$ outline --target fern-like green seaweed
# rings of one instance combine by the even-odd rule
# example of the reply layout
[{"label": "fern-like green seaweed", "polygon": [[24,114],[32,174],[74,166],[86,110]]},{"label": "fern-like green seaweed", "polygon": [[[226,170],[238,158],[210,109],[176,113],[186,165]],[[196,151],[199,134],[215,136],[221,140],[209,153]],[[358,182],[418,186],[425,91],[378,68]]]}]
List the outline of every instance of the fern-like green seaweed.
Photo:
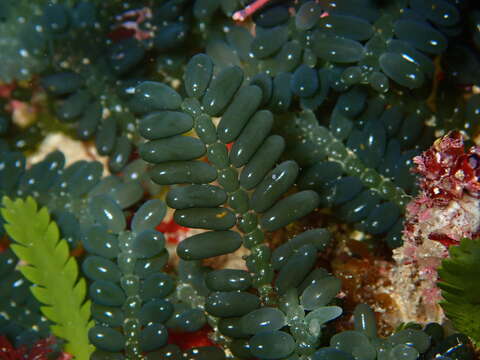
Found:
[{"label": "fern-like green seaweed", "polygon": [[85,302],[86,290],[86,281],[78,276],[78,266],[75,258],[69,255],[69,249],[66,241],[60,238],[58,226],[55,222],[51,221],[49,212],[45,207],[40,209],[33,198],[11,200],[4,196],[1,212],[7,223],[5,227],[8,235],[16,242],[10,246],[23,264],[19,269],[26,278],[34,284],[31,288],[32,293],[42,304],[47,305],[41,307],[42,313],[55,324],[51,328],[53,334],[67,341],[65,351],[71,354],[78,360],[88,360],[94,349],[89,343],[88,336],[88,329],[93,326],[93,321],[90,321],[90,301]]},{"label": "fern-like green seaweed", "polygon": [[478,347],[480,344],[480,289],[479,285],[480,271],[480,239],[463,239],[459,246],[450,247],[450,257],[444,260],[441,267],[438,272],[442,281],[438,284],[442,291],[442,295],[444,299],[441,304],[448,317],[453,323],[456,329],[464,333],[470,337]]}]

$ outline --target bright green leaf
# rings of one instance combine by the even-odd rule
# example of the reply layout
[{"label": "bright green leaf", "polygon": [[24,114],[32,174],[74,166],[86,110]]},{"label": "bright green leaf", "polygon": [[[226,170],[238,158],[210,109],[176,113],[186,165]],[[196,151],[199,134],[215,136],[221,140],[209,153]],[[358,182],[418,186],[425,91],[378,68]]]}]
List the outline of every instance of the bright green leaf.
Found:
[{"label": "bright green leaf", "polygon": [[6,222],[5,228],[9,236],[16,242],[11,248],[21,260],[27,264],[19,269],[34,285],[30,288],[34,296],[42,303],[50,306],[42,306],[41,309],[44,315],[56,324],[51,326],[52,333],[66,340],[65,350],[74,356],[76,360],[88,360],[94,349],[89,343],[88,336],[88,330],[94,325],[90,318],[90,302],[85,302],[86,290],[86,281],[82,278],[78,278],[78,266],[75,259],[69,255],[69,250],[67,242],[60,238],[59,230],[57,224],[51,220],[47,208],[39,209],[33,198],[11,200],[4,196],[1,212]]}]

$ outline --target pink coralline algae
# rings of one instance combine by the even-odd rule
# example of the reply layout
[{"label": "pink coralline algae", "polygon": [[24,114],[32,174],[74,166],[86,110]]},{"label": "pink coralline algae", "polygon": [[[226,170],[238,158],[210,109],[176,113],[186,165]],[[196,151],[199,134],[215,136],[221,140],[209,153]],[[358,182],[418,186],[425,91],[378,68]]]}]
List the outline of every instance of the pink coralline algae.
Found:
[{"label": "pink coralline algae", "polygon": [[418,196],[408,204],[403,237],[404,245],[394,251],[394,257],[399,265],[393,274],[398,286],[404,286],[402,279],[409,278],[411,282],[411,288],[403,301],[418,305],[418,309],[412,311],[425,314],[425,321],[439,320],[443,315],[438,303],[440,299],[440,290],[435,286],[438,279],[437,269],[444,258],[448,256],[448,247],[459,243],[463,237],[477,237],[480,227],[480,147],[475,146],[465,151],[463,138],[460,132],[451,132],[435,142],[432,147],[413,160],[415,165],[414,172],[420,175],[419,183],[420,191]]}]

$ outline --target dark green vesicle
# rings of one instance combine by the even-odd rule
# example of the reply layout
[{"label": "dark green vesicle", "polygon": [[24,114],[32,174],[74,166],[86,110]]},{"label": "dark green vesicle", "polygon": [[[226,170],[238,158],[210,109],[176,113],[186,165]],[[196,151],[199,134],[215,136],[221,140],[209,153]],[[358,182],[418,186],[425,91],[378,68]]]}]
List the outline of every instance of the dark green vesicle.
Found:
[{"label": "dark green vesicle", "polygon": [[14,153],[7,152],[7,154],[2,156],[0,163],[0,174],[2,175],[0,178],[0,183],[4,191],[8,193],[14,190],[17,185],[18,181],[20,177],[23,173],[25,168],[25,159],[24,155],[18,152],[12,152]]},{"label": "dark green vesicle", "polygon": [[160,110],[175,110],[179,108],[182,100],[179,94],[171,88],[163,83],[150,81],[143,82],[135,88],[135,92],[130,103],[134,110],[143,113],[147,113]]},{"label": "dark green vesicle", "polygon": [[255,310],[247,314],[242,317],[240,322],[242,331],[248,334],[256,334],[261,332],[278,330],[286,325],[286,319],[284,313],[280,310],[276,308],[268,307],[263,307],[263,308]]},{"label": "dark green vesicle", "polygon": [[402,344],[408,344],[414,347],[418,352],[422,353],[426,351],[429,347],[431,342],[429,335],[424,332],[420,330],[408,328],[395,333],[388,338],[388,342],[393,345]]},{"label": "dark green vesicle", "polygon": [[302,60],[302,56],[303,50],[299,42],[295,41],[287,41],[273,59],[269,59],[264,61],[262,67],[269,75],[273,76],[277,75],[281,73],[289,73],[293,71],[299,65]]},{"label": "dark green vesicle", "polygon": [[218,328],[220,333],[227,336],[234,338],[244,338],[249,337],[249,334],[243,332],[241,325],[241,317],[232,317],[230,318],[221,318],[218,323]]},{"label": "dark green vesicle", "polygon": [[210,82],[213,72],[213,64],[211,58],[206,55],[202,54],[197,54],[190,60],[185,71],[185,89],[189,97],[201,98],[205,92]]},{"label": "dark green vesicle", "polygon": [[372,309],[368,305],[364,304],[360,304],[355,307],[354,314],[354,318],[355,330],[363,333],[372,340],[377,336],[377,328],[375,315]]},{"label": "dark green vesicle", "polygon": [[81,90],[74,93],[69,96],[61,103],[57,109],[56,113],[58,117],[61,121],[67,122],[71,122],[76,120],[83,112],[87,106],[90,99],[89,93],[83,90]]},{"label": "dark green vesicle", "polygon": [[419,358],[419,352],[408,344],[399,344],[395,346],[390,350],[389,355],[392,359],[399,360],[414,360]]},{"label": "dark green vesicle", "polygon": [[193,13],[196,19],[197,19],[203,22],[208,20],[211,19],[214,13],[218,8],[220,4],[220,2],[218,1],[200,0],[195,2],[193,9]]},{"label": "dark green vesicle", "polygon": [[[352,120],[340,110],[338,106],[336,106],[333,111],[331,115],[330,120],[329,127],[332,134],[334,136],[340,140],[343,140],[347,139],[351,132],[354,127],[354,124]],[[319,164],[314,164],[317,165]]]},{"label": "dark green vesicle", "polygon": [[169,360],[183,360],[182,352],[180,348],[176,345],[172,344],[168,344],[166,345],[160,349],[149,353],[145,355],[145,360],[156,360],[160,359]]},{"label": "dark green vesicle", "polygon": [[356,195],[360,193],[363,188],[363,184],[359,178],[355,176],[346,176],[332,182],[319,194],[320,198],[320,204],[329,206],[336,205],[340,205],[345,203],[353,199]]},{"label": "dark green vesicle", "polygon": [[241,359],[251,359],[253,355],[252,354],[250,350],[250,346],[248,340],[246,339],[235,339],[235,340],[231,342],[229,347],[233,355]]},{"label": "dark green vesicle", "polygon": [[249,273],[243,270],[229,269],[213,270],[206,276],[205,281],[208,288],[213,291],[226,291],[247,290],[251,285],[251,277]]},{"label": "dark green vesicle", "polygon": [[217,132],[215,127],[210,117],[206,114],[202,114],[196,118],[195,125],[195,130],[200,139],[206,144],[213,144],[217,139]]},{"label": "dark green vesicle", "polygon": [[403,236],[404,222],[402,217],[400,217],[397,221],[391,228],[385,237],[384,241],[385,241],[388,246],[392,249],[398,248],[399,247],[403,245]]},{"label": "dark green vesicle", "polygon": [[115,233],[117,233],[125,229],[126,225],[126,221],[123,213],[121,209],[109,196],[105,195],[99,195],[90,200],[90,204],[89,206],[90,212],[94,218],[99,224],[103,225]]},{"label": "dark green vesicle", "polygon": [[275,282],[275,285],[279,294],[283,294],[290,288],[297,287],[306,277],[314,265],[316,259],[317,249],[312,245],[305,245],[290,257],[286,263],[281,269]]},{"label": "dark green vesicle", "polygon": [[195,347],[188,350],[184,353],[183,359],[190,360],[226,360],[225,354],[223,350],[215,346],[205,346],[203,347]]},{"label": "dark green vesicle", "polygon": [[139,276],[139,277],[143,279],[153,274],[161,272],[168,261],[169,256],[168,251],[165,249],[160,252],[160,254],[152,258],[144,259],[138,259],[135,264],[135,274]]},{"label": "dark green vesicle", "polygon": [[145,49],[140,41],[133,38],[129,38],[113,43],[110,47],[108,56],[111,67],[117,74],[122,74],[130,70],[142,60],[145,54]]},{"label": "dark green vesicle", "polygon": [[200,116],[203,115],[202,108],[202,106],[197,98],[185,98],[181,105],[181,109],[187,114],[191,116],[195,119]]},{"label": "dark green vesicle", "polygon": [[111,261],[98,256],[88,256],[82,264],[82,269],[84,274],[89,278],[93,280],[101,280],[113,282],[119,282],[121,274],[116,264]]},{"label": "dark green vesicle", "polygon": [[72,16],[72,22],[75,27],[86,29],[84,28],[94,27],[96,20],[96,10],[95,5],[86,1],[81,1],[76,4],[73,11]]},{"label": "dark green vesicle", "polygon": [[153,322],[146,325],[141,332],[140,339],[140,346],[143,352],[149,352],[160,348],[166,345],[168,337],[168,332],[164,325],[157,323]]},{"label": "dark green vesicle", "polygon": [[229,206],[233,209],[238,213],[244,213],[248,211],[249,209],[249,199],[248,194],[244,191],[240,189],[237,189],[237,190],[230,194],[229,197],[228,202]]},{"label": "dark green vesicle", "polygon": [[374,31],[372,25],[367,21],[359,17],[344,15],[333,14],[322,18],[318,21],[318,27],[323,32],[347,38],[352,40],[363,41],[368,40],[373,35]]},{"label": "dark green vesicle", "polygon": [[384,93],[388,92],[389,88],[389,81],[387,77],[382,73],[377,71],[374,71],[369,75],[368,80],[372,88],[378,92],[379,93]]},{"label": "dark green vesicle", "polygon": [[332,181],[339,178],[343,173],[342,166],[337,162],[333,162],[326,161],[322,162],[319,162],[315,164],[307,169],[303,171],[299,179],[298,184],[301,189],[322,189],[323,185]]},{"label": "dark green vesicle", "polygon": [[381,122],[375,121],[369,121],[365,126],[360,137],[359,148],[356,148],[358,157],[362,160],[366,167],[376,168],[382,160],[385,153],[387,137],[385,128]]},{"label": "dark green vesicle", "polygon": [[273,91],[271,99],[269,104],[269,108],[274,112],[282,112],[286,111],[290,106],[292,100],[292,96],[291,85],[292,74],[288,72],[281,72],[274,77],[273,84]]},{"label": "dark green vesicle", "polygon": [[465,112],[466,120],[472,124],[478,124],[480,121],[480,94],[474,94],[468,99]]},{"label": "dark green vesicle", "polygon": [[324,306],[331,302],[340,290],[341,288],[341,281],[333,276],[330,276],[319,280],[316,284],[308,286],[303,292],[301,296],[301,303],[305,310],[313,310],[319,307]]},{"label": "dark green vesicle", "polygon": [[187,227],[194,228],[201,228],[213,230],[227,230],[234,226],[236,222],[235,214],[228,209],[219,207],[220,208],[195,208],[179,210],[175,211],[174,219],[177,224]]},{"label": "dark green vesicle", "polygon": [[109,117],[101,123],[99,130],[96,132],[95,143],[97,150],[100,155],[109,155],[113,151],[115,144],[116,139],[117,125],[116,121],[113,117]]},{"label": "dark green vesicle", "polygon": [[163,234],[153,229],[146,229],[136,235],[132,242],[131,248],[133,252],[137,258],[147,258],[152,257],[156,255],[165,248],[165,239]]},{"label": "dark green vesicle", "polygon": [[267,231],[274,231],[308,214],[318,206],[319,202],[319,198],[316,192],[310,190],[307,190],[291,195],[279,201],[264,214],[260,219],[260,226]]},{"label": "dark green vesicle", "polygon": [[316,284],[323,279],[329,276],[329,272],[322,268],[315,268],[302,282],[298,287],[298,291],[299,293],[303,293],[303,292],[308,286]]},{"label": "dark green vesicle", "polygon": [[365,56],[365,48],[357,41],[338,36],[327,35],[317,30],[313,36],[313,49],[316,55],[324,60],[339,63],[351,63],[360,61]]},{"label": "dark green vesicle", "polygon": [[124,336],[118,331],[109,327],[102,326],[96,325],[89,330],[89,339],[92,344],[96,347],[102,350],[110,352],[117,352],[123,350],[125,342]]},{"label": "dark green vesicle", "polygon": [[270,135],[263,143],[255,153],[244,168],[240,176],[240,185],[246,189],[249,190],[256,186],[264,177],[267,173],[274,165],[281,155],[285,147],[285,142],[283,138],[277,135]]},{"label": "dark green vesicle", "polygon": [[293,161],[285,161],[279,165],[268,174],[265,177],[257,187],[251,198],[251,202],[250,202],[252,209],[258,212],[263,212],[267,210],[292,186],[296,179],[299,171],[298,165]]},{"label": "dark green vesicle", "polygon": [[85,248],[89,253],[98,255],[103,257],[109,259],[115,258],[119,253],[118,242],[117,238],[114,234],[109,233],[107,227],[99,225],[94,225],[86,230],[82,237],[82,242]]},{"label": "dark green vesicle", "polygon": [[174,314],[167,323],[168,327],[174,329],[174,331],[183,332],[195,332],[201,329],[205,325],[206,319],[204,311],[199,309],[193,308],[195,309],[188,309],[184,311],[179,312],[175,312]]},{"label": "dark green vesicle", "polygon": [[282,4],[270,7],[266,7],[259,12],[254,15],[253,19],[256,25],[265,28],[269,28],[285,23],[289,19],[290,15],[288,9],[288,7]]},{"label": "dark green vesicle", "polygon": [[[60,194],[63,191],[68,191],[73,196],[81,196],[91,191],[99,181],[102,175],[103,167],[99,162],[93,161],[90,162],[83,160],[76,162],[64,170],[57,185],[60,185]],[[66,188],[62,187],[66,184]]]},{"label": "dark green vesicle", "polygon": [[399,54],[387,52],[381,55],[379,59],[380,66],[385,74],[399,84],[408,88],[412,89],[420,87],[424,81],[424,75],[416,64],[407,60]]},{"label": "dark green vesicle", "polygon": [[224,143],[228,143],[236,139],[250,118],[260,105],[262,98],[262,92],[260,88],[254,85],[250,85],[241,88],[236,95],[231,103],[227,108],[218,126],[217,130],[219,139]]},{"label": "dark green vesicle", "polygon": [[326,229],[320,228],[316,228],[318,229],[313,229],[305,231],[297,235],[291,239],[288,243],[294,250],[300,249],[303,245],[311,244],[315,246],[318,251],[323,251],[329,243],[331,239],[331,233]]},{"label": "dark green vesicle", "polygon": [[106,306],[95,303],[92,303],[91,308],[92,317],[98,322],[105,324],[111,327],[118,327],[122,326],[124,320],[124,316],[122,310],[118,307]]},{"label": "dark green vesicle", "polygon": [[318,22],[321,15],[323,11],[322,7],[314,1],[308,1],[304,3],[299,9],[295,17],[295,23],[296,27],[300,30],[308,30],[314,26]]},{"label": "dark green vesicle", "polygon": [[229,154],[230,160],[233,165],[238,168],[246,164],[263,142],[270,132],[273,124],[273,116],[271,112],[267,110],[260,110],[254,114],[242,131],[240,135],[233,144]]},{"label": "dark green vesicle", "polygon": [[215,143],[208,147],[207,154],[209,162],[216,167],[220,169],[228,168],[230,164],[229,165],[228,156],[228,152],[227,148],[224,144],[220,143]]},{"label": "dark green vesicle", "polygon": [[139,129],[140,134],[144,137],[151,140],[154,139],[164,138],[184,133],[192,129],[193,125],[193,118],[184,112],[168,111],[152,112],[145,116],[140,120]]},{"label": "dark green vesicle", "polygon": [[2,276],[2,278],[13,270],[14,270],[18,260],[14,253],[13,252],[10,248],[7,248],[6,250],[1,253],[0,254],[0,276]]},{"label": "dark green vesicle", "polygon": [[81,76],[75,73],[71,72],[63,72],[59,73],[56,73],[42,78],[40,82],[43,87],[49,92],[55,95],[65,95],[73,92],[80,88],[83,82]]},{"label": "dark green vesicle", "polygon": [[398,20],[394,25],[394,29],[395,33],[400,40],[404,40],[410,43],[418,49],[428,53],[438,55],[445,51],[448,42],[444,35],[425,23],[409,19]]},{"label": "dark green vesicle", "polygon": [[422,134],[422,131],[424,127],[424,119],[420,115],[416,113],[412,113],[405,118],[400,129],[398,136],[402,149],[407,149],[415,145],[418,140]]},{"label": "dark green vesicle", "polygon": [[395,223],[400,215],[400,210],[397,205],[391,202],[387,202],[376,206],[372,211],[365,221],[365,230],[373,234],[380,234],[385,232],[391,228]]},{"label": "dark green vesicle", "polygon": [[169,207],[176,209],[183,209],[201,207],[216,207],[225,203],[227,199],[227,195],[225,191],[219,187],[212,185],[189,185],[182,187],[176,187],[169,191],[166,200]]},{"label": "dark green vesicle", "polygon": [[150,171],[150,175],[153,181],[161,185],[186,184],[202,184],[214,181],[217,177],[217,170],[210,165],[201,161],[176,161],[172,162],[167,162],[153,167]]},{"label": "dark green vesicle", "polygon": [[236,250],[241,246],[242,242],[240,235],[238,233],[231,231],[211,231],[192,236],[180,242],[177,248],[177,253],[179,257],[185,260],[199,260],[226,254],[230,253]]},{"label": "dark green vesicle", "polygon": [[[245,27],[239,26],[234,26],[229,28],[229,31],[225,34],[228,42],[238,55],[240,59],[245,61],[250,58],[250,47],[253,40],[253,35]],[[228,14],[232,14],[236,8],[236,6],[232,0],[222,2],[222,8],[225,4],[229,3],[232,8],[231,12],[225,12]]]},{"label": "dark green vesicle", "polygon": [[[5,135],[10,127],[10,121],[9,117],[4,115],[0,115],[0,135]],[[1,150],[3,152],[3,148],[2,150]],[[3,143],[2,146],[3,147]],[[6,147],[6,144],[5,145]]]},{"label": "dark green vesicle", "polygon": [[175,288],[174,280],[168,275],[164,273],[156,273],[158,274],[153,274],[147,277],[142,284],[141,287],[140,293],[143,301],[147,301],[160,298],[164,298],[173,292]]},{"label": "dark green vesicle", "polygon": [[355,86],[346,92],[341,94],[338,98],[337,103],[335,109],[341,112],[341,114],[350,118],[353,118],[359,115],[364,108],[366,104],[366,98],[367,94],[361,86]]},{"label": "dark green vesicle", "polygon": [[139,316],[140,321],[144,325],[150,322],[154,319],[158,323],[163,323],[167,321],[170,317],[173,312],[173,305],[169,301],[162,299],[154,299],[145,303],[140,311]]},{"label": "dark green vesicle", "polygon": [[270,29],[266,29],[258,33],[251,45],[251,50],[254,56],[260,59],[262,59],[274,54],[287,41],[288,37],[288,28],[285,26],[279,26]]},{"label": "dark green vesicle", "polygon": [[256,74],[252,79],[250,83],[251,85],[255,85],[259,87],[262,91],[262,100],[261,104],[263,105],[267,104],[271,97],[272,93],[273,84],[272,82],[272,78],[264,72],[263,72]]},{"label": "dark green vesicle", "polygon": [[123,292],[119,286],[107,281],[98,280],[93,282],[90,286],[89,291],[90,296],[93,301],[101,305],[110,306],[122,306],[125,300],[125,296]]},{"label": "dark green vesicle", "polygon": [[256,309],[260,306],[260,300],[256,295],[246,292],[234,291],[236,292],[214,292],[209,295],[206,300],[205,307],[206,311],[212,315],[220,317],[231,317],[242,316]]},{"label": "dark green vesicle", "polygon": [[318,88],[319,84],[316,70],[304,64],[302,64],[297,68],[293,74],[291,86],[292,92],[301,97],[309,97],[314,95]]},{"label": "dark green vesicle", "polygon": [[347,222],[357,222],[367,217],[377,204],[381,201],[381,197],[378,193],[371,190],[364,190],[352,200],[346,203],[339,208],[338,214],[340,218]]},{"label": "dark green vesicle", "polygon": [[169,138],[154,140],[148,142],[140,145],[139,150],[140,155],[145,161],[153,163],[160,163],[169,161],[192,160],[200,157],[204,155],[206,151],[206,148],[202,141],[196,138],[178,135]]},{"label": "dark green vesicle", "polygon": [[126,135],[119,137],[116,141],[113,151],[109,159],[108,164],[109,169],[113,172],[116,173],[122,170],[127,163],[130,157],[132,150],[132,144]]},{"label": "dark green vesicle", "polygon": [[418,65],[423,72],[426,73],[429,78],[433,77],[435,66],[431,58],[420,51],[416,50],[411,44],[405,41],[397,40],[389,40],[387,47],[387,51],[401,54],[405,58],[414,63]]},{"label": "dark green vesicle", "polygon": [[206,112],[210,115],[217,116],[223,111],[232,99],[243,81],[243,72],[238,66],[234,66],[223,69],[215,79],[213,79],[204,96],[202,102]]},{"label": "dark green vesicle", "polygon": [[228,66],[239,66],[241,65],[239,56],[238,55],[231,46],[229,46],[224,40],[218,39],[210,39],[207,43],[206,48],[206,52],[212,59],[215,65],[221,68]]},{"label": "dark green vesicle", "polygon": [[110,192],[110,196],[116,203],[121,209],[125,209],[131,206],[136,203],[143,198],[144,192],[143,187],[137,182],[129,182],[125,183],[121,183],[114,187]]},{"label": "dark green vesicle", "polygon": [[361,67],[357,66],[353,66],[346,68],[343,72],[341,78],[342,81],[348,85],[353,85],[359,83],[362,79],[362,71]]},{"label": "dark green vesicle", "polygon": [[328,347],[324,347],[317,351],[313,354],[312,360],[355,360],[355,359],[352,355],[348,353],[334,348]]},{"label": "dark green vesicle", "polygon": [[345,352],[358,356],[361,354],[362,359],[370,360],[374,360],[376,357],[376,350],[370,343],[369,339],[362,333],[357,331],[348,330],[336,334],[331,338],[330,342],[330,346]]},{"label": "dark green vesicle", "polygon": [[249,340],[250,350],[253,355],[262,359],[275,359],[288,357],[295,349],[295,342],[291,335],[285,332],[279,331],[270,331],[266,332],[262,332],[255,335]]},{"label": "dark green vesicle", "polygon": [[410,0],[410,4],[411,8],[415,10],[420,12],[436,25],[449,27],[455,25],[459,20],[460,15],[457,9],[454,4],[444,0]]},{"label": "dark green vesicle", "polygon": [[316,247],[317,251],[323,251],[329,243],[331,238],[331,234],[328,230],[319,228],[321,229],[316,229],[308,230],[292,238],[292,239],[278,247],[273,251],[271,259],[273,267],[277,270],[281,268],[288,260],[295,250],[299,250],[302,246],[310,244]]},{"label": "dark green vesicle", "polygon": [[145,202],[135,213],[132,219],[131,224],[131,228],[133,232],[140,233],[145,230],[154,229],[158,225],[159,225],[165,215],[167,210],[164,202],[158,199],[153,199]]},{"label": "dark green vesicle", "polygon": [[171,50],[180,45],[184,42],[187,36],[188,32],[188,26],[183,22],[174,22],[161,27],[156,31],[153,39],[153,43],[154,47],[160,51],[166,51]]}]

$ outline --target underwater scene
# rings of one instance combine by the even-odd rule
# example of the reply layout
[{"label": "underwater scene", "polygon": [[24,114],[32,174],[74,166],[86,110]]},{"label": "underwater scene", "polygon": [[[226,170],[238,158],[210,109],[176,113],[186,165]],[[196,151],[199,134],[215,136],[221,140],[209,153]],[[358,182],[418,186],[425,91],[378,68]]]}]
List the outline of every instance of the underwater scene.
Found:
[{"label": "underwater scene", "polygon": [[480,360],[480,0],[0,0],[0,360]]}]

